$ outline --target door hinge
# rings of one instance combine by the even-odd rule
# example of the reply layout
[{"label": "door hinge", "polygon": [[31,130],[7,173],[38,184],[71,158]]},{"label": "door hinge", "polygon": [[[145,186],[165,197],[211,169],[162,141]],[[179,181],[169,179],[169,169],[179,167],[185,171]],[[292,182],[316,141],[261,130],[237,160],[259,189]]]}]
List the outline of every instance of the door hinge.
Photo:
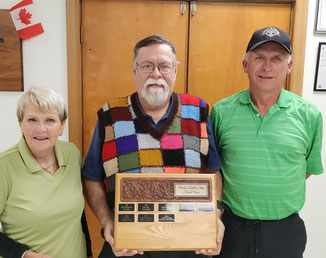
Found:
[{"label": "door hinge", "polygon": [[195,1],[191,1],[190,4],[190,11],[192,16],[194,16],[196,12],[196,2]]},{"label": "door hinge", "polygon": [[183,2],[181,2],[180,8],[180,12],[183,16],[185,14],[186,8],[186,3],[184,0]]}]

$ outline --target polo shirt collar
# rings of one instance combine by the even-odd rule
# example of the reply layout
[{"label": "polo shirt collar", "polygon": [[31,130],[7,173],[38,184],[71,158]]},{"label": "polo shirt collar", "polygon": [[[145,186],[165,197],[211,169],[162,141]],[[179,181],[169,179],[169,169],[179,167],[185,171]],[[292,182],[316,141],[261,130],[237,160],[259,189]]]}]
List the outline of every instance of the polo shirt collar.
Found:
[{"label": "polo shirt collar", "polygon": [[[288,91],[287,91],[282,88],[282,89],[278,98],[276,102],[276,105],[280,107],[287,107],[289,106],[291,102],[291,98],[288,93]],[[252,104],[252,102],[250,96],[250,92],[249,88],[244,90],[239,99],[241,103],[246,104]]]},{"label": "polo shirt collar", "polygon": [[290,106],[292,98],[290,96],[289,92],[285,90],[282,88],[281,92],[276,103],[279,107],[286,107]]},{"label": "polo shirt collar", "polygon": [[[18,144],[18,150],[27,168],[30,173],[35,173],[42,170],[41,166],[40,165],[36,160],[29,148],[23,136],[22,136]],[[59,145],[58,145],[56,141],[54,148],[55,150],[55,154],[59,165],[59,169],[61,166],[65,166],[67,165],[62,152]]]}]

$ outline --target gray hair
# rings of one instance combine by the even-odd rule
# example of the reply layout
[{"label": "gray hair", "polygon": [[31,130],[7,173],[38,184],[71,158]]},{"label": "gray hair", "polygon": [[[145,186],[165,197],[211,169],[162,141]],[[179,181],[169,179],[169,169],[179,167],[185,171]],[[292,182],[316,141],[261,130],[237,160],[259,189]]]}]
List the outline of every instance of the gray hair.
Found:
[{"label": "gray hair", "polygon": [[[249,53],[254,51],[248,51],[245,55],[244,53],[243,60],[248,61],[249,57]],[[293,55],[289,54],[288,55],[287,63],[289,64],[292,60],[292,56]]]},{"label": "gray hair", "polygon": [[177,64],[180,62],[176,61],[176,48],[174,44],[167,38],[159,34],[153,34],[155,35],[151,35],[142,39],[135,45],[134,50],[134,54],[133,63],[135,66],[136,59],[138,55],[139,51],[140,48],[152,45],[159,44],[165,44],[169,46],[170,46],[172,52],[173,52],[175,60],[173,61]]},{"label": "gray hair", "polygon": [[41,112],[48,113],[52,113],[57,110],[61,123],[67,119],[67,109],[63,97],[52,89],[48,87],[42,86],[33,86],[24,93],[19,100],[17,107],[17,117],[19,122],[23,121],[24,114],[24,110],[26,106],[31,104],[38,108]]}]

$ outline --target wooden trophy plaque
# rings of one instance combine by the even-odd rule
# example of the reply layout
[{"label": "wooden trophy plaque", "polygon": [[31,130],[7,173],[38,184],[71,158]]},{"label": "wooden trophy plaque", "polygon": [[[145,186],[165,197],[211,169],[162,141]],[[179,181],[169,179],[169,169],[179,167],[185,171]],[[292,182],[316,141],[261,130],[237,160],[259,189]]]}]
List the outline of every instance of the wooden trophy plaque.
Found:
[{"label": "wooden trophy plaque", "polygon": [[116,251],[123,249],[143,251],[168,251],[209,249],[216,250],[217,248],[216,238],[217,234],[217,220],[216,179],[215,174],[139,174],[117,173],[116,177],[114,247]]}]

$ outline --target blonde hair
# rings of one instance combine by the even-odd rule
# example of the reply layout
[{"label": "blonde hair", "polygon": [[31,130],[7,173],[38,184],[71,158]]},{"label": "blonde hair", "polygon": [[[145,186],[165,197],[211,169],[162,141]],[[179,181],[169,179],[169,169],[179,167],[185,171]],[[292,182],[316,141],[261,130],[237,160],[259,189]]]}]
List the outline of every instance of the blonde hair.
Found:
[{"label": "blonde hair", "polygon": [[17,117],[19,122],[23,121],[24,114],[24,110],[26,106],[31,104],[38,108],[41,112],[48,113],[52,113],[57,110],[61,123],[67,119],[67,109],[63,97],[52,89],[48,87],[44,86],[33,86],[24,93],[19,100],[17,107]]}]

